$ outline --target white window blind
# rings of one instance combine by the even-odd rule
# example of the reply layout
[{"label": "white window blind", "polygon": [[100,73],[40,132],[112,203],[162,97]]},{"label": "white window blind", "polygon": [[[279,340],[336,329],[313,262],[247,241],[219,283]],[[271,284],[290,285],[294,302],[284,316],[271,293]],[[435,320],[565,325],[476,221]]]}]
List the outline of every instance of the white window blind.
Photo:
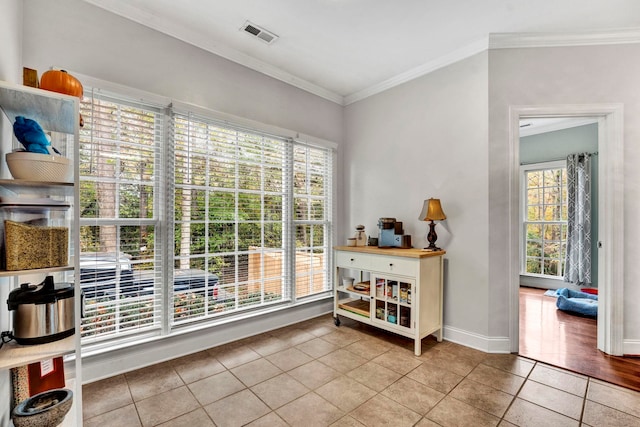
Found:
[{"label": "white window blind", "polygon": [[297,300],[320,294],[330,295],[329,258],[331,243],[334,150],[224,122],[208,116],[175,110],[170,106],[161,106],[86,87],[80,110],[85,124],[80,133],[80,183],[81,285],[85,296],[82,344],[106,348],[116,339],[131,342],[152,335],[170,335],[173,329],[221,317],[241,319],[253,310],[268,309],[275,305],[295,304]]},{"label": "white window blind", "polygon": [[330,290],[329,269],[330,244],[331,230],[332,198],[330,193],[332,188],[332,151],[295,142],[293,149],[293,209],[295,232],[295,290],[297,298],[318,294]]},{"label": "white window blind", "polygon": [[81,250],[80,266],[81,284],[85,298],[85,316],[82,321],[82,337],[84,343],[112,337],[159,329],[161,324],[161,251],[155,248],[162,216],[159,195],[159,180],[162,175],[160,153],[164,116],[159,108],[132,102],[95,91],[86,90],[80,109],[85,124],[80,131],[80,226]]},{"label": "white window blind", "polygon": [[174,276],[195,276],[207,278],[202,283],[204,291],[196,294],[174,289],[174,323],[249,309],[290,299],[289,244],[287,240],[290,216],[287,212],[290,196],[291,142],[283,138],[233,127],[206,117],[176,113],[173,119],[174,139],[175,201],[174,231],[175,235]]}]

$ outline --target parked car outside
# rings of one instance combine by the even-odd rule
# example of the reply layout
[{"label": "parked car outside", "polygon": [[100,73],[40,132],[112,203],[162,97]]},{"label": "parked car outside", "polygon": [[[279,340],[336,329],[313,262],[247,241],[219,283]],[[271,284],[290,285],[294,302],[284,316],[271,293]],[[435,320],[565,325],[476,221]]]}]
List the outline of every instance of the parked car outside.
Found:
[{"label": "parked car outside", "polygon": [[[117,294],[124,297],[129,297],[153,294],[155,285],[154,272],[147,270],[136,270],[131,260],[131,256],[127,254],[121,254],[117,257],[112,253],[82,253],[80,259],[80,273],[81,287],[84,293],[84,297],[89,300],[102,297],[113,297]],[[218,299],[218,287],[219,279],[217,275],[198,269],[175,270],[173,281],[174,285],[173,290],[175,294],[194,292],[204,295],[206,289],[208,295],[214,299]]]}]

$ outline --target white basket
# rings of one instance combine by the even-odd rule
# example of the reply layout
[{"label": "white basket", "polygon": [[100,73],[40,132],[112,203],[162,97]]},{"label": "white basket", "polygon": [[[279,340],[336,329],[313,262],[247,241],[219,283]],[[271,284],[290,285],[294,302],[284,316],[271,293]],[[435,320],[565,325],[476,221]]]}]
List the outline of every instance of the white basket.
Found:
[{"label": "white basket", "polygon": [[46,182],[72,182],[73,178],[73,166],[71,160],[62,156],[19,151],[6,154],[6,159],[9,170],[15,179]]}]

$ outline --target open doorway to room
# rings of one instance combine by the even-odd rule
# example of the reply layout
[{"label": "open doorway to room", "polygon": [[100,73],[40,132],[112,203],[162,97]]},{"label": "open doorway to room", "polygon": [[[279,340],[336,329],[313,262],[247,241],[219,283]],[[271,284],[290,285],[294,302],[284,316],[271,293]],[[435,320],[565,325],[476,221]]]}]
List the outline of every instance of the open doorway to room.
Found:
[{"label": "open doorway to room", "polygon": [[[550,118],[528,118],[520,120],[519,164],[520,168],[520,227],[519,250],[520,254],[519,325],[519,354],[540,361],[565,368],[579,371],[584,363],[593,363],[589,355],[597,356],[597,317],[593,316],[598,296],[598,214],[598,119],[593,117],[554,117]],[[557,295],[565,290],[581,292],[568,301],[579,301],[587,305],[586,312],[579,314],[574,310],[559,310],[556,303],[565,300]],[[581,194],[576,194],[575,163],[568,168],[568,155],[581,161]],[[567,248],[579,251],[579,265],[567,260]],[[580,234],[579,243],[575,236],[579,229]],[[578,223],[573,219],[580,217]],[[581,354],[586,357],[574,357]]]},{"label": "open doorway to room", "polygon": [[[537,311],[540,315],[535,320],[539,340],[550,340],[550,336],[545,329],[552,328],[564,340],[558,340],[555,345],[562,348],[563,357],[548,363],[640,391],[640,359],[623,357],[624,301],[624,236],[623,147],[623,110],[621,104],[588,104],[584,105],[514,106],[510,108],[510,140],[511,154],[510,173],[512,186],[509,197],[510,215],[509,235],[511,252],[509,292],[511,304],[510,336],[511,352],[520,353],[520,323],[526,321],[521,312],[526,310],[531,314]],[[597,160],[598,197],[597,210],[597,287],[599,296],[597,318],[587,328],[592,330],[594,322],[597,330],[596,346],[593,347],[593,332],[585,332],[590,338],[579,346],[573,344],[570,339],[579,336],[581,327],[571,323],[568,317],[559,316],[554,302],[545,308],[540,304],[532,308],[521,306],[520,292],[521,286],[521,267],[524,256],[524,225],[520,218],[520,206],[524,199],[520,193],[521,172],[520,167],[520,119],[556,117],[592,118],[597,120],[598,137]],[[543,327],[541,314],[545,310],[557,318],[554,326]],[[554,257],[548,257],[547,272],[551,273],[561,266]],[[540,268],[542,272],[545,268],[543,259]]]}]

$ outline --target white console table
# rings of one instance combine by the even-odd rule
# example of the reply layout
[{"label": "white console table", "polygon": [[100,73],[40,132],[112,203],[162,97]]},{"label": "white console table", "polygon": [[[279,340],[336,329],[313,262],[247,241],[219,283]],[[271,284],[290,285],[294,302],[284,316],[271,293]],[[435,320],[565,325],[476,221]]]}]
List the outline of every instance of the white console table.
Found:
[{"label": "white console table", "polygon": [[[334,320],[336,325],[340,326],[340,316],[342,316],[414,339],[415,355],[421,355],[421,339],[434,333],[438,341],[442,341],[443,311],[443,258],[445,251],[432,252],[419,249],[412,249],[338,246],[334,248],[334,281],[335,285],[334,306]],[[343,280],[346,276],[355,278],[353,285],[344,285]]]}]

